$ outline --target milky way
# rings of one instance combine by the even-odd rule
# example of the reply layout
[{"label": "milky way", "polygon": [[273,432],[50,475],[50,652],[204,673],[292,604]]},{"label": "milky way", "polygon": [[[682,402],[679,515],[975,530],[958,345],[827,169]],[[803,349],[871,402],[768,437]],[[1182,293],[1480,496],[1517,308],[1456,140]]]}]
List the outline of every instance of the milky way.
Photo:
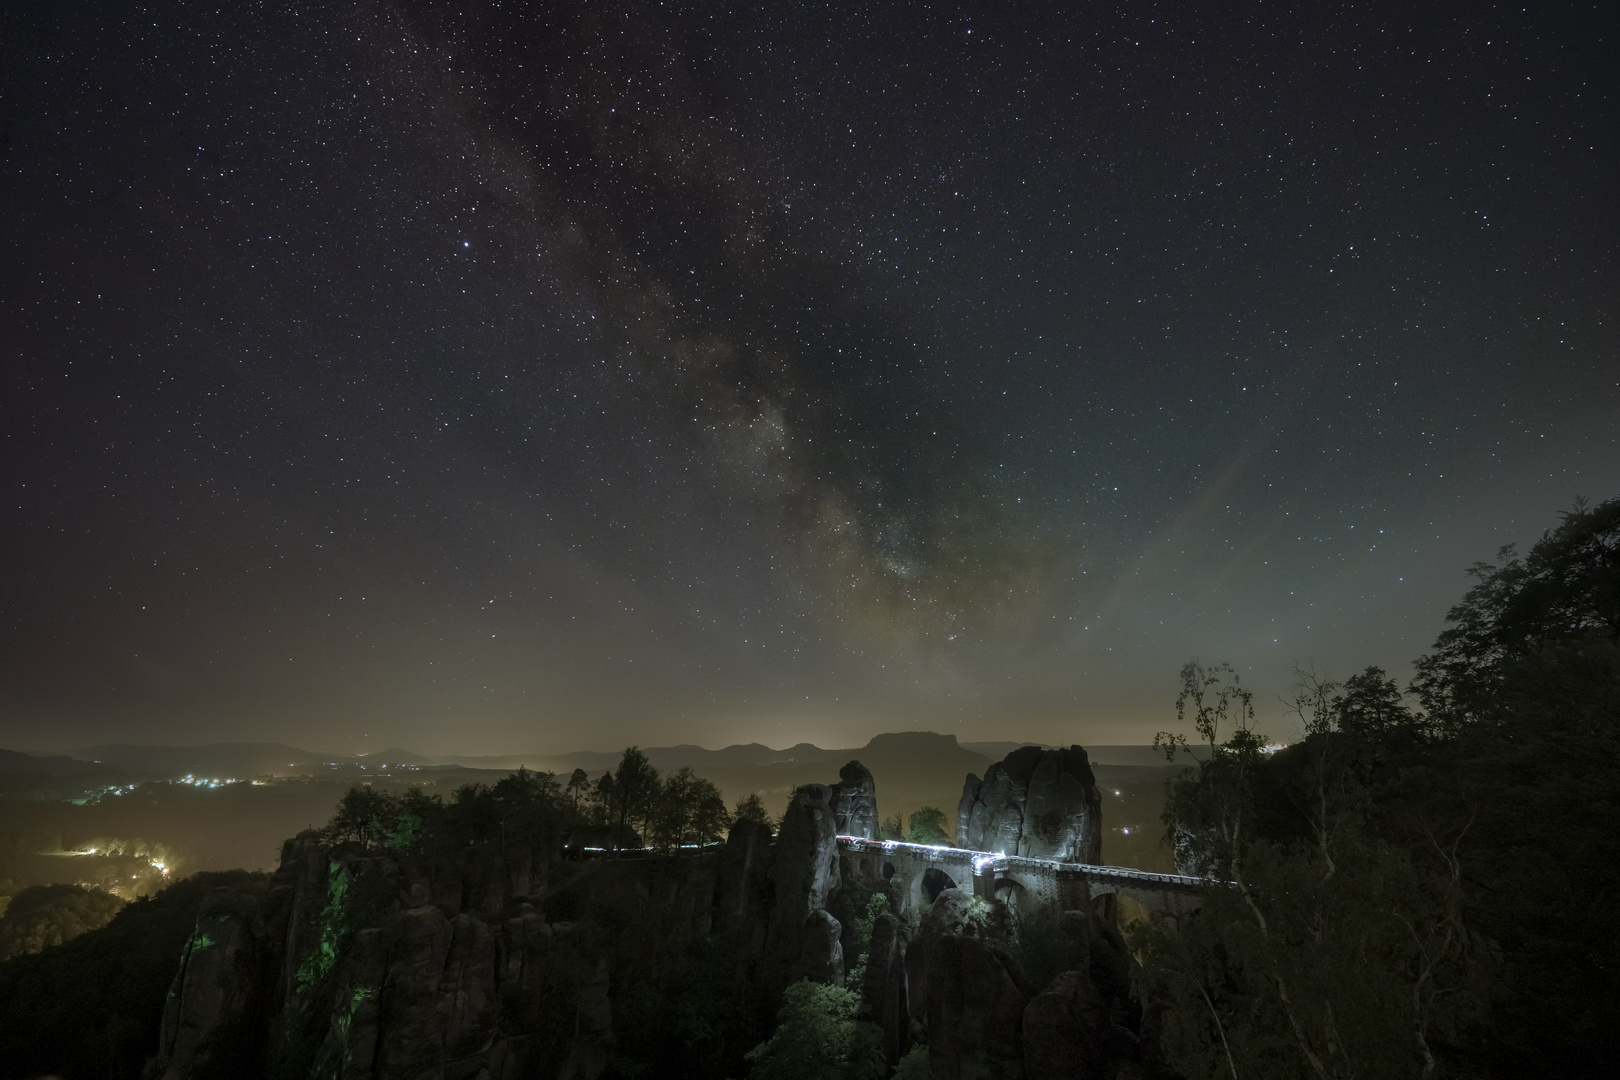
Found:
[{"label": "milky way", "polygon": [[1374,662],[1403,675],[1465,585],[1461,567],[1538,534],[1575,497],[1620,489],[1615,299],[1616,121],[1606,27],[1580,13],[1389,5],[1326,13],[1055,5],[365,4],[229,12],[161,2],[138,10],[17,4],[3,33],[7,492],[0,744],[44,748],[107,740],[271,738],[351,750],[382,744],[497,750],[676,741],[858,742],[873,730],[925,725],[969,737],[1128,742],[1166,725],[1175,669],[1189,656],[1232,660],[1270,702],[1297,660],[1335,675]]},{"label": "milky way", "polygon": [[437,96],[449,146],[474,148],[476,174],[505,227],[559,253],[605,321],[595,348],[603,363],[625,362],[670,395],[672,419],[691,418],[707,452],[727,460],[753,492],[775,506],[782,536],[817,573],[817,591],[832,618],[892,641],[919,634],[945,637],[1006,604],[1008,593],[1028,603],[1030,542],[1007,528],[1008,511],[974,472],[979,464],[949,376],[951,353],[927,321],[907,319],[860,264],[856,236],[838,226],[835,212],[774,161],[771,146],[741,136],[740,94],[656,8],[629,6],[616,11],[588,4],[576,8],[493,8],[469,19],[454,5],[415,13],[412,51]]}]

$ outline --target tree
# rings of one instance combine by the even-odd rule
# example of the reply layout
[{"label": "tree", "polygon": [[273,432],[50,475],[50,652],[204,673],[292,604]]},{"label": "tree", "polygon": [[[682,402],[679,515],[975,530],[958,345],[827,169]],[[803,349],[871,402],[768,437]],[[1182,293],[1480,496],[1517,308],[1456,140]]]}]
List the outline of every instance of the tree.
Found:
[{"label": "tree", "polygon": [[624,751],[619,768],[613,776],[613,793],[617,824],[622,827],[634,822],[640,822],[644,829],[655,799],[660,781],[658,770],[652,766],[643,752],[633,745]]},{"label": "tree", "polygon": [[1476,582],[1446,616],[1448,625],[1417,664],[1413,688],[1426,713],[1423,728],[1430,745],[1403,766],[1404,780],[1393,786],[1404,812],[1381,815],[1400,828],[1402,815],[1421,823],[1450,814],[1472,822],[1458,853],[1471,921],[1500,945],[1502,992],[1492,1009],[1484,1067],[1501,1074],[1578,1072],[1603,1055],[1620,1019],[1620,945],[1611,929],[1620,918],[1620,895],[1613,887],[1614,866],[1620,863],[1620,497],[1594,506],[1581,499],[1521,557],[1513,545],[1502,548],[1495,563],[1478,563],[1466,571]]},{"label": "tree", "polygon": [[879,835],[883,840],[903,841],[906,835],[904,822],[901,816],[898,812],[882,819],[879,828]]},{"label": "tree", "polygon": [[0,1075],[85,1077],[138,1080],[158,1041],[166,995],[175,977],[177,960],[196,927],[199,908],[214,888],[229,887],[256,897],[265,889],[269,875],[233,871],[202,873],[167,886],[160,893],[121,906],[109,923],[40,953],[18,956],[0,965]]},{"label": "tree", "polygon": [[86,932],[105,926],[126,903],[119,898],[104,892],[69,883],[27,888],[18,893],[0,918],[0,960],[41,951],[71,940]]},{"label": "tree", "polygon": [[719,789],[712,782],[697,776],[690,767],[682,767],[662,784],[651,815],[650,837],[656,847],[665,851],[674,850],[684,845],[703,844],[719,839],[730,822]]},{"label": "tree", "polygon": [[589,796],[590,788],[590,782],[587,772],[582,768],[575,768],[566,785],[566,794],[578,810],[583,802]]},{"label": "tree", "polygon": [[897,1064],[891,1080],[932,1080],[933,1075],[929,1061],[927,1045],[916,1044],[906,1053]]},{"label": "tree", "polygon": [[[1171,830],[1166,838],[1174,853],[1178,869],[1193,876],[1241,877],[1242,854],[1252,816],[1253,774],[1265,742],[1252,728],[1254,714],[1252,696],[1228,662],[1208,667],[1192,659],[1180,671],[1181,689],[1175,704],[1178,721],[1185,725],[1190,715],[1194,729],[1207,748],[1207,757],[1172,786],[1164,817]],[[1186,752],[1188,740],[1184,734],[1159,732],[1153,743],[1173,762],[1178,751]]]},{"label": "tree", "polygon": [[775,832],[777,824],[768,812],[763,802],[757,793],[750,793],[737,801],[733,814],[733,822],[747,821],[763,825]]},{"label": "tree", "polygon": [[1449,627],[1439,635],[1432,650],[1417,661],[1416,693],[1432,718],[1452,728],[1499,717],[1503,690],[1514,663],[1551,644],[1586,642],[1620,645],[1620,500],[1618,496],[1591,508],[1583,498],[1561,516],[1561,525],[1543,534],[1522,560],[1512,544],[1500,549],[1497,564],[1477,563],[1466,572],[1478,582],[1446,616]]},{"label": "tree", "polygon": [[835,894],[829,905],[829,911],[845,929],[842,937],[846,972],[844,985],[853,988],[861,987],[870,948],[871,937],[876,920],[883,914],[893,910],[887,891],[875,891],[857,880],[848,880]]},{"label": "tree", "polygon": [[1338,728],[1347,734],[1368,742],[1383,744],[1420,739],[1426,734],[1422,717],[1405,704],[1405,700],[1395,681],[1379,667],[1369,666],[1362,672],[1348,678],[1333,699],[1332,706]]},{"label": "tree", "polygon": [[949,843],[949,837],[946,831],[946,821],[944,813],[936,807],[923,806],[910,815],[906,841],[915,844],[938,845]]},{"label": "tree", "polygon": [[855,991],[802,980],[786,988],[772,1036],[747,1053],[750,1080],[879,1080],[888,1072],[881,1051],[881,1032],[875,1025],[858,1023],[855,1018],[860,999]]},{"label": "tree", "polygon": [[1489,1062],[1497,1072],[1580,1071],[1603,1054],[1620,1020],[1620,945],[1611,929],[1620,918],[1620,894],[1613,888],[1614,868],[1620,861],[1620,497],[1592,506],[1581,499],[1520,558],[1512,546],[1502,548],[1496,564],[1477,564],[1468,571],[1477,582],[1447,616],[1448,626],[1418,663],[1414,688],[1439,734],[1450,736],[1435,747],[1431,802],[1466,805],[1477,818],[1461,854],[1472,917],[1503,949],[1503,994],[1492,1010]]},{"label": "tree", "polygon": [[357,785],[350,788],[341,798],[334,816],[323,831],[324,838],[330,843],[356,842],[367,848],[381,847],[391,831],[391,824],[398,810],[396,802],[388,793],[379,788]]},{"label": "tree", "polygon": [[[1368,672],[1348,690],[1303,670],[1289,702],[1304,727],[1304,740],[1273,757],[1263,753],[1264,740],[1252,728],[1252,704],[1228,664],[1206,669],[1194,661],[1183,668],[1177,715],[1191,716],[1209,754],[1172,784],[1166,812],[1167,836],[1180,862],[1212,877],[1198,912],[1171,933],[1154,924],[1137,929],[1138,942],[1169,1001],[1163,1045],[1176,1068],[1186,1076],[1429,1077],[1437,1070],[1436,1041],[1454,1037],[1482,1008],[1481,941],[1465,921],[1458,850],[1467,829],[1427,833],[1433,858],[1420,858],[1368,828],[1367,738],[1400,728],[1363,722],[1372,705],[1388,720],[1388,685]],[[1161,735],[1158,743],[1174,753],[1183,740]]]},{"label": "tree", "polygon": [[593,824],[604,827],[614,820],[616,801],[616,788],[614,774],[609,770],[597,779],[591,790],[589,803],[590,817]]},{"label": "tree", "polygon": [[720,790],[709,780],[698,778],[692,789],[689,839],[694,844],[708,844],[723,840],[731,824],[731,816],[727,811]]},{"label": "tree", "polygon": [[514,845],[549,851],[560,847],[563,833],[574,818],[552,773],[534,772],[521,768],[498,782],[489,790],[489,796],[499,823],[501,849],[503,853]]}]

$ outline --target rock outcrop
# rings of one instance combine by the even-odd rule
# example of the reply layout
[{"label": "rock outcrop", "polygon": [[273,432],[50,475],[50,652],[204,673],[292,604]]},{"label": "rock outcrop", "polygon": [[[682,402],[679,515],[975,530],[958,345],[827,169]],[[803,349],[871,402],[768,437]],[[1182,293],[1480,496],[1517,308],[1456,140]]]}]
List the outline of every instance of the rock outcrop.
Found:
[{"label": "rock outcrop", "polygon": [[1103,1035],[1109,1028],[1108,1008],[1099,991],[1084,971],[1068,971],[1060,974],[1027,1005],[1022,1018],[1025,1074],[1028,1080],[1093,1080],[1104,1075]]},{"label": "rock outcrop", "polygon": [[721,861],[717,874],[713,929],[720,934],[741,928],[752,936],[751,949],[756,953],[763,948],[768,921],[766,917],[774,890],[774,869],[775,855],[770,827],[761,823],[739,821],[733,827],[727,839],[726,858]]},{"label": "rock outcrop", "polygon": [[836,834],[873,839],[877,838],[879,821],[875,793],[875,784],[871,773],[856,759],[841,767],[839,783],[831,786],[832,792],[830,802],[834,814]]},{"label": "rock outcrop", "polygon": [[843,951],[840,939],[842,926],[838,920],[825,910],[819,909],[809,915],[804,930],[804,939],[797,972],[805,978],[828,985],[843,986],[845,972]]},{"label": "rock outcrop", "polygon": [[[185,946],[180,969],[166,1002],[161,1030],[161,1055],[166,1064],[214,1058],[210,1037],[218,1028],[239,1025],[258,997],[255,959],[256,945],[252,931],[255,906],[253,898],[233,888],[213,889],[199,909],[196,929]],[[158,1073],[165,1080],[178,1080],[186,1074],[169,1066]]]},{"label": "rock outcrop", "polygon": [[[1148,1043],[1162,1018],[1131,999],[1131,957],[1103,895],[1089,910],[1064,911],[1048,941],[1021,944],[998,929],[992,897],[956,886],[944,873],[901,905],[884,848],[856,844],[846,892],[836,835],[861,832],[877,818],[871,775],[850,761],[837,784],[797,788],[774,839],[766,826],[740,821],[724,845],[668,856],[579,851],[565,858],[559,832],[462,838],[398,851],[330,843],[311,831],[285,843],[281,867],[266,885],[216,890],[203,905],[164,1013],[161,1047],[147,1075],[167,1080],[219,1075],[400,1080],[590,1080],[627,1070],[655,1076],[670,1047],[665,1010],[689,1010],[711,1045],[745,1048],[765,1039],[780,994],[796,978],[843,986],[846,948],[858,948],[865,919],[873,920],[860,990],[860,1029],[893,1065],[925,1034],[933,1077],[1074,1080],[1085,1077],[1166,1075]],[[1020,750],[969,783],[962,805],[963,837],[985,849],[1095,862],[1098,799],[1083,750]],[[1043,973],[1044,986],[1030,983],[1009,948]],[[709,1073],[737,1070],[740,1049]]]},{"label": "rock outcrop", "polygon": [[576,1031],[569,1045],[567,1056],[559,1073],[559,1080],[594,1080],[605,1072],[610,1063],[616,1039],[612,1029],[612,1013],[608,964],[604,960],[599,960],[594,971],[581,982],[575,1011]]},{"label": "rock outcrop", "polygon": [[[740,822],[726,843],[696,855],[616,858],[607,853],[571,860],[525,840],[397,854],[328,843],[312,831],[286,843],[280,868],[261,894],[225,888],[208,898],[176,975],[152,1076],[175,1080],[204,1075],[361,1076],[377,1080],[513,1080],[534,1075],[594,1080],[626,1054],[624,1034],[614,1029],[620,1001],[676,1001],[692,987],[749,987],[743,998],[768,1004],[796,976],[841,985],[845,974],[839,922],[825,910],[840,884],[830,788],[813,785],[796,793],[775,841],[765,826]],[[744,1026],[740,1036],[757,1042],[769,1029]],[[769,1024],[768,1005],[753,1023]]]},{"label": "rock outcrop", "polygon": [[[1130,955],[1116,927],[1092,912],[1070,911],[1061,918],[1060,956],[1080,966],[1057,974],[1042,987],[1031,984],[1011,953],[962,924],[935,937],[927,944],[926,1012],[930,1067],[935,1080],[1012,1080],[1089,1080],[1120,1076],[1173,1076],[1139,1035],[1145,1028],[1143,1012],[1130,996],[1129,973]],[[908,967],[922,943],[921,937],[908,953]]]},{"label": "rock outcrop", "polygon": [[906,944],[900,921],[892,913],[884,913],[874,921],[861,991],[861,1016],[878,1024],[883,1032],[882,1046],[885,1058],[892,1066],[905,1053],[909,1045],[910,1014],[907,972],[905,961]]},{"label": "rock outcrop", "polygon": [[1028,1000],[1003,958],[982,941],[959,935],[946,935],[932,945],[929,962],[930,986],[928,1003],[929,1061],[934,1080],[1023,1080],[1023,1020]]},{"label": "rock outcrop", "polygon": [[825,907],[840,882],[836,842],[836,816],[831,805],[836,786],[816,784],[798,787],[785,812],[776,839],[776,909],[779,919],[799,925],[811,912]]},{"label": "rock outcrop", "polygon": [[930,968],[934,944],[946,937],[965,933],[972,934],[976,930],[969,918],[971,894],[959,888],[949,888],[941,891],[907,947],[905,960],[908,1002],[913,1015],[922,1016],[927,1015],[930,987]]},{"label": "rock outcrop", "polygon": [[1101,857],[1101,799],[1085,749],[1075,745],[1066,749],[1046,750],[1032,746],[1020,748],[987,769],[984,779],[968,774],[958,808],[957,836],[959,845],[969,849],[1072,862],[1097,864]]},{"label": "rock outcrop", "polygon": [[799,971],[813,914],[824,912],[841,881],[832,800],[835,786],[818,784],[799,787],[785,810],[775,844],[774,893],[767,948],[767,981],[779,989]]}]

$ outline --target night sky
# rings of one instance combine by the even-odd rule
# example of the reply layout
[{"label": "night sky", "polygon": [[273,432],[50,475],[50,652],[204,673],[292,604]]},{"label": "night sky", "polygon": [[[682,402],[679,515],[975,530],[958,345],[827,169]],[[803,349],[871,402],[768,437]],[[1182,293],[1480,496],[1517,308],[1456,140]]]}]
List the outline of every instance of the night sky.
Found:
[{"label": "night sky", "polygon": [[14,0],[0,17],[4,504],[0,527],[0,746],[48,750],[105,741],[273,740],[330,750],[553,751],[681,742],[858,745],[876,731],[926,727],[967,738],[1140,743],[1173,722],[1176,668],[1192,655],[1242,668],[1273,728],[1296,660],[1338,677],[1373,662],[1404,678],[1467,585],[1463,567],[1539,535],[1575,497],[1620,494],[1617,42],[1601,5],[520,3],[100,4]]}]

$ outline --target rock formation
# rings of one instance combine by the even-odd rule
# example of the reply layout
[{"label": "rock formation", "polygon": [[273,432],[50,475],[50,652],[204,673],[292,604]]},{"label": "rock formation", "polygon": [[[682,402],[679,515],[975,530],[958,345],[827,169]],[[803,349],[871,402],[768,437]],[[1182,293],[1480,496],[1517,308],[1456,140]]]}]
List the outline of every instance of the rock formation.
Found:
[{"label": "rock formation", "polygon": [[1023,1080],[1023,1021],[1027,1000],[1006,964],[989,946],[971,937],[948,935],[938,940],[930,950],[930,990],[928,1003],[929,1061],[934,1080]]},{"label": "rock formation", "polygon": [[1012,752],[1001,762],[990,766],[983,780],[973,774],[967,775],[958,809],[957,844],[969,849],[1029,857],[1095,864],[1101,860],[1101,799],[1085,750],[1078,745],[1051,751],[1028,745]]},{"label": "rock formation", "polygon": [[1071,911],[1062,915],[1060,932],[1066,940],[1063,956],[1082,966],[1058,973],[1042,987],[1031,984],[1015,959],[992,940],[970,933],[965,925],[934,938],[927,946],[927,1027],[930,1067],[935,1080],[1002,1078],[1028,1080],[1086,1080],[1114,1076],[1171,1076],[1153,1050],[1139,1038],[1145,1017],[1130,996],[1129,976],[1130,955],[1116,927],[1093,912]]},{"label": "rock formation", "polygon": [[812,981],[835,986],[843,985],[845,972],[843,951],[840,939],[843,925],[826,910],[819,909],[811,913],[805,924],[804,937],[797,973]]},{"label": "rock formation", "polygon": [[[196,930],[188,941],[181,959],[181,971],[186,977],[177,976],[165,1005],[160,1037],[169,1060],[188,1061],[209,1055],[209,1036],[223,1024],[237,1023],[256,997],[254,946],[250,928],[255,909],[253,898],[235,889],[219,888],[207,895],[199,911]],[[166,1080],[174,1080],[186,1074],[169,1069],[159,1074]]]},{"label": "rock formation", "polygon": [[761,823],[739,821],[733,826],[727,841],[727,857],[722,860],[718,871],[714,909],[714,931],[724,933],[739,927],[753,935],[752,949],[757,953],[763,946],[767,922],[765,915],[774,885],[774,851],[770,827]]},{"label": "rock formation", "polygon": [[858,760],[852,760],[840,769],[840,783],[831,786],[832,795],[830,801],[834,814],[836,834],[873,839],[877,837],[879,821],[876,802],[875,785],[872,775]]},{"label": "rock formation", "polygon": [[884,913],[874,921],[868,952],[866,971],[861,988],[861,1015],[879,1025],[883,1031],[883,1050],[885,1058],[890,1064],[896,1063],[909,1047],[910,1012],[905,961],[906,946],[900,921],[892,913]]},{"label": "rock formation", "polygon": [[826,908],[840,881],[835,819],[831,801],[836,787],[829,785],[805,785],[798,788],[785,811],[775,845],[774,906],[771,914],[768,949],[772,982],[784,986],[801,961],[811,917]]},{"label": "rock formation", "polygon": [[1108,1009],[1100,993],[1084,971],[1068,971],[1060,974],[1027,1005],[1022,1018],[1025,1075],[1028,1080],[1089,1080],[1103,1075],[1103,1034],[1109,1027]]},{"label": "rock formation", "polygon": [[972,895],[959,888],[949,888],[938,893],[928,914],[908,945],[905,958],[908,1002],[914,1016],[927,1015],[930,986],[930,967],[934,944],[945,937],[974,932],[975,928],[968,917]]},{"label": "rock formation", "polygon": [[[625,1050],[614,1024],[622,994],[639,1002],[676,1000],[696,977],[710,986],[752,985],[746,998],[769,1003],[792,978],[804,975],[841,986],[845,974],[839,924],[825,909],[839,882],[829,788],[816,786],[796,792],[775,843],[765,826],[740,822],[726,844],[698,855],[553,861],[519,845],[396,855],[329,843],[311,831],[285,843],[281,865],[262,895],[222,888],[204,904],[168,1001],[153,1076],[171,1080],[214,1074],[513,1080],[532,1075],[587,1080],[603,1075]],[[710,966],[694,972],[696,953]]]},{"label": "rock formation", "polygon": [[[860,1017],[892,1065],[924,1034],[934,1077],[1063,1080],[1120,1075],[1161,1075],[1151,1047],[1142,1044],[1151,1022],[1131,998],[1131,957],[1105,903],[1060,914],[1042,961],[1019,945],[1046,985],[1030,984],[992,918],[994,901],[948,882],[923,901],[881,913],[882,863],[859,862],[843,899],[837,832],[860,834],[876,815],[871,776],[851,761],[837,783],[796,789],[776,837],[763,825],[740,821],[724,844],[686,855],[560,859],[563,840],[472,839],[394,852],[330,843],[311,831],[285,843],[280,868],[265,887],[216,890],[203,904],[165,1009],[160,1050],[147,1075],[167,1080],[217,1075],[434,1080],[515,1080],[535,1076],[590,1080],[627,1067],[655,1075],[667,1042],[635,1041],[679,1005],[744,1048],[763,1039],[784,988],[797,978],[844,984],[846,928],[873,919],[860,993]],[[1095,861],[1098,799],[1083,750],[1020,750],[966,785],[962,836],[986,849]],[[738,1017],[740,1002],[753,1007],[752,1019]],[[1056,814],[1056,839],[1043,823]]]},{"label": "rock formation", "polygon": [[785,812],[776,838],[777,886],[777,910],[784,919],[801,923],[811,912],[825,907],[840,881],[836,842],[836,818],[832,807],[833,785],[806,785],[797,789]]}]

